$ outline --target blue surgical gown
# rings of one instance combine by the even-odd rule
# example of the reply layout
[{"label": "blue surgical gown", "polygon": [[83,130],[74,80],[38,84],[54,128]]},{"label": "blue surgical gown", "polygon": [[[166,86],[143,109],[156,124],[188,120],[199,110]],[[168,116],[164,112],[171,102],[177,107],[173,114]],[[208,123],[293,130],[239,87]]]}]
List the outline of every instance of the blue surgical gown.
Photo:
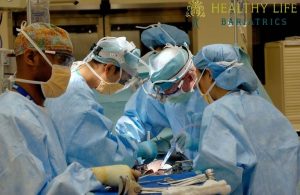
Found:
[{"label": "blue surgical gown", "polygon": [[[199,136],[199,131],[195,131],[191,126],[200,126],[201,124],[202,112],[207,104],[206,104],[197,90],[195,90],[187,101],[179,103],[172,103],[170,102],[162,103],[146,94],[143,88],[139,87],[137,91],[131,96],[125,107],[124,115],[119,119],[116,125],[116,130],[120,133],[131,137],[139,141],[145,141],[147,132],[149,130],[152,136],[156,136],[165,128],[171,128],[174,137],[178,136],[180,133],[185,132],[196,140]],[[194,147],[186,149],[185,155],[192,160],[199,147]],[[144,86],[147,91],[151,91],[151,84],[150,81],[144,83]]]},{"label": "blue surgical gown", "polygon": [[62,145],[66,154],[67,163],[78,162],[86,167],[100,166],[116,164],[126,164],[130,166],[134,166],[135,159],[136,141],[121,135],[116,135],[112,132],[113,126],[111,120],[104,116],[103,107],[98,103],[93,91],[87,84],[84,78],[77,72],[73,70],[67,90],[63,95],[57,98],[51,98],[47,100],[45,104],[58,130],[62,141]]},{"label": "blue surgical gown", "polygon": [[73,163],[68,166],[56,131],[50,118],[44,108],[38,106],[31,101],[16,92],[6,92],[0,96],[0,194],[84,194],[90,191],[100,190],[103,186],[95,178],[90,169],[83,168],[79,163]]},{"label": "blue surgical gown", "polygon": [[200,133],[200,143],[198,155],[194,161],[195,169],[203,170],[210,168],[214,169],[215,176],[218,180],[224,179],[231,185],[233,194],[262,194],[295,195],[297,183],[299,179],[299,140],[295,131],[288,120],[271,104],[264,99],[256,95],[251,95],[246,92],[241,90],[227,95],[216,101],[207,107],[203,114],[202,123]]}]

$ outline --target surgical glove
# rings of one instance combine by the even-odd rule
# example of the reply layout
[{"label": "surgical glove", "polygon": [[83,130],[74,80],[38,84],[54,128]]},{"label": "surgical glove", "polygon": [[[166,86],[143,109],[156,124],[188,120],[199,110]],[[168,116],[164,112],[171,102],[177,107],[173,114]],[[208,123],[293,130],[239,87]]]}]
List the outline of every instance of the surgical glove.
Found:
[{"label": "surgical glove", "polygon": [[140,175],[140,172],[137,171],[132,169],[126,165],[112,165],[110,166],[105,166],[90,168],[93,170],[92,171],[96,177],[102,184],[107,185],[113,187],[118,187],[118,186],[121,181],[121,176],[125,178],[127,177],[132,180],[135,181],[137,180]]},{"label": "surgical glove", "polygon": [[184,153],[184,150],[196,150],[198,149],[198,145],[199,141],[197,138],[193,138],[188,134],[185,132],[183,132],[178,135],[171,140],[171,145],[175,145],[176,147],[176,151],[183,153]]},{"label": "surgical glove", "polygon": [[152,161],[156,158],[158,152],[157,150],[157,146],[154,142],[149,140],[150,141],[145,141],[138,144],[137,157],[140,157],[145,160],[144,163],[148,163]]}]

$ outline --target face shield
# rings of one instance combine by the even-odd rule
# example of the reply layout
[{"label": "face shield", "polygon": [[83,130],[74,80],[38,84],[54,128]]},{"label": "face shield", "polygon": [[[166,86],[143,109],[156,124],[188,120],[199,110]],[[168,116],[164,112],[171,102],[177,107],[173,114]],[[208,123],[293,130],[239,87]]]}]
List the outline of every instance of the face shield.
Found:
[{"label": "face shield", "polygon": [[118,83],[124,86],[122,89],[115,91],[118,93],[130,87],[139,81],[138,76],[138,68],[146,63],[140,63],[141,60],[140,55],[140,50],[136,48],[135,44],[132,42],[128,42],[125,37],[104,37],[98,41],[98,43],[94,46],[92,50],[84,60],[86,62],[90,62],[88,61],[94,60],[100,63],[107,64],[112,64],[120,68],[121,74]]},{"label": "face shield", "polygon": [[[173,48],[173,49],[159,56],[157,54],[153,58],[149,60],[151,65],[150,75],[151,87],[147,89],[143,87],[145,93],[156,99],[157,99],[163,102],[173,95],[180,91],[180,92],[184,93],[191,92],[193,89],[196,81],[196,77],[195,68],[193,64],[191,52],[187,48],[183,47],[172,46],[168,46],[165,48]],[[161,79],[152,80],[151,77],[156,73],[162,73],[158,76]],[[169,72],[177,68],[181,68],[170,77]],[[164,79],[168,77],[170,79]],[[168,70],[168,65],[170,67]],[[162,70],[167,68],[167,70]],[[190,84],[192,81],[192,85]]]},{"label": "face shield", "polygon": [[184,78],[187,73],[192,70],[193,66],[193,63],[191,59],[189,59],[181,70],[172,78],[168,80],[161,80],[153,82],[153,87],[154,91],[157,91],[162,94],[169,95],[176,93],[180,88],[181,90],[184,83]]}]

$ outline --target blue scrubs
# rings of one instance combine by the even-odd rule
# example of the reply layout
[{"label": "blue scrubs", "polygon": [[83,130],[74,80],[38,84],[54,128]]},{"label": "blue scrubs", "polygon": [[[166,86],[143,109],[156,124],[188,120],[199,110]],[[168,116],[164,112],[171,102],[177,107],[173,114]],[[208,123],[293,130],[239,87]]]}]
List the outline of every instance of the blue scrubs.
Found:
[{"label": "blue scrubs", "polygon": [[200,134],[200,143],[198,155],[194,161],[195,168],[198,170],[203,170],[211,168],[215,170],[215,175],[217,180],[225,179],[231,186],[233,194],[274,194],[287,195],[296,194],[296,187],[299,180],[299,139],[295,131],[288,120],[270,103],[261,97],[241,90],[229,94],[209,105],[205,110],[203,114],[201,129]]},{"label": "blue scrubs", "polygon": [[49,116],[44,108],[38,106],[30,100],[15,92],[6,92],[0,96],[0,189],[1,194],[84,194],[93,191],[103,189],[103,186],[98,182],[90,169],[83,168],[79,163],[73,163],[68,166],[67,165],[58,135]]},{"label": "blue scrubs", "polygon": [[[173,137],[178,135],[183,132],[187,132],[192,137],[199,138],[198,131],[194,131],[193,126],[200,126],[201,123],[202,113],[206,105],[198,91],[191,93],[191,97],[185,102],[179,103],[169,103],[171,102],[162,103],[146,94],[142,87],[139,87],[126,104],[124,114],[117,122],[116,129],[120,134],[123,134],[139,141],[146,141],[147,130],[151,132],[151,137],[156,136],[165,128],[171,128],[173,133]],[[187,149],[185,155],[189,158],[193,159],[195,153],[197,153],[198,145],[197,147],[193,147],[193,151]],[[150,80],[143,85],[149,92],[151,87]]]},{"label": "blue scrubs", "polygon": [[116,135],[112,132],[113,124],[108,118],[104,116],[103,107],[98,102],[92,89],[87,84],[84,78],[77,72],[72,71],[71,78],[66,93],[59,97],[48,99],[45,104],[58,130],[67,159],[67,163],[78,162],[87,167],[99,166],[117,164],[126,164],[130,166],[134,166],[135,159],[136,141],[121,135]]}]

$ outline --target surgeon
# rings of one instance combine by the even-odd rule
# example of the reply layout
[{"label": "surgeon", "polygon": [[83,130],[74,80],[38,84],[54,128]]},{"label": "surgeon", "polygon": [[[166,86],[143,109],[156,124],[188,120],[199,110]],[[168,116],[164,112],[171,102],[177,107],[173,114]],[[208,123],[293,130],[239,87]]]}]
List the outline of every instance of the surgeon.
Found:
[{"label": "surgeon", "polygon": [[[171,128],[174,138],[186,128],[194,125],[199,126],[203,110],[206,105],[199,93],[193,89],[196,79],[194,75],[194,67],[191,62],[192,55],[187,47],[190,43],[188,35],[183,31],[173,26],[159,23],[150,26],[142,32],[141,39],[143,44],[152,50],[162,50],[168,44],[168,49],[158,56],[159,52],[153,51],[146,54],[143,58],[148,64],[150,56],[152,61],[154,55],[158,57],[155,63],[152,63],[150,72],[151,78],[140,87],[130,98],[125,107],[124,115],[118,121],[116,126],[118,131],[135,139],[142,141],[146,140],[148,130],[151,134],[151,137],[157,136],[164,128]],[[153,82],[156,82],[155,87],[162,86],[161,90],[166,90],[171,89],[161,97],[154,87]],[[177,71],[180,71],[180,77],[176,77]],[[192,154],[186,154],[189,158],[193,158]],[[168,80],[172,79],[165,84],[163,84],[164,80]],[[181,91],[182,87],[186,91]],[[171,98],[166,98],[169,94]],[[167,66],[167,69],[162,68]],[[182,86],[178,87],[179,83]]]},{"label": "surgeon", "polygon": [[76,162],[67,165],[66,160],[58,132],[43,105],[46,98],[60,96],[65,92],[70,76],[70,72],[69,65],[72,64],[73,58],[72,53],[73,49],[71,41],[67,32],[60,28],[50,24],[42,23],[34,23],[28,26],[23,22],[20,32],[15,40],[14,48],[17,64],[17,72],[10,80],[14,82],[12,91],[7,91],[0,95],[0,194],[85,194],[89,192],[102,191],[106,185],[117,187],[120,181],[120,176],[128,177],[134,181],[138,175],[126,165],[120,165],[86,168]]},{"label": "surgeon", "polygon": [[136,141],[129,137],[120,135],[114,135],[113,131],[113,125],[110,119],[105,117],[103,108],[99,103],[95,95],[94,90],[101,95],[111,95],[120,92],[130,85],[130,79],[137,75],[138,61],[140,56],[140,52],[132,42],[128,42],[125,37],[104,37],[98,41],[86,58],[82,61],[75,62],[72,67],[71,78],[66,93],[58,98],[51,98],[46,101],[46,106],[49,110],[50,114],[59,130],[59,134],[61,138],[63,147],[66,153],[67,163],[78,162],[87,167],[115,164],[126,164],[133,167],[137,156],[153,160],[156,156],[157,149],[155,144],[150,141],[146,141],[137,145]]},{"label": "surgeon", "polygon": [[198,70],[199,79],[197,85],[199,92],[209,104],[204,111],[200,132],[200,142],[198,154],[194,162],[195,169],[203,171],[208,168],[214,169],[216,180],[225,179],[231,186],[233,194],[296,194],[296,186],[299,180],[299,140],[295,131],[290,123],[285,116],[281,113],[270,103],[263,98],[254,93],[257,87],[257,81],[255,73],[246,65],[244,60],[247,56],[243,50],[235,46],[223,44],[215,44],[203,47],[193,58],[194,63]]}]

